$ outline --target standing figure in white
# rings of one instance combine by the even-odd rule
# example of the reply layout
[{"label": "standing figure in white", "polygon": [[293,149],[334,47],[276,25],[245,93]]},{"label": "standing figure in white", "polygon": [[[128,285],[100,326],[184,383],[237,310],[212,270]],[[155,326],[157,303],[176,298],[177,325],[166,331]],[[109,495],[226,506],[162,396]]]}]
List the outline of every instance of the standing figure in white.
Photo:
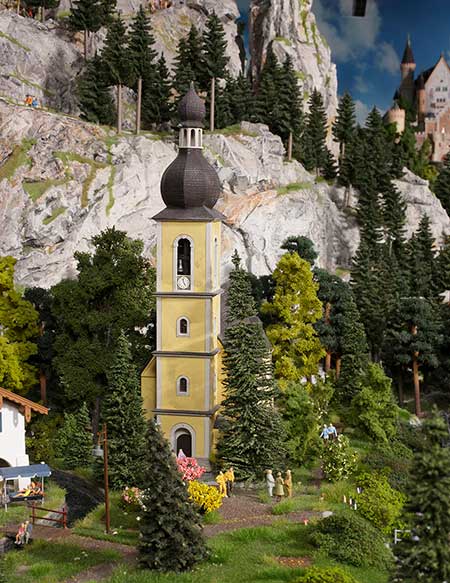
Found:
[{"label": "standing figure in white", "polygon": [[268,492],[269,497],[273,497],[273,489],[275,485],[275,480],[272,474],[272,470],[266,470],[266,484]]}]

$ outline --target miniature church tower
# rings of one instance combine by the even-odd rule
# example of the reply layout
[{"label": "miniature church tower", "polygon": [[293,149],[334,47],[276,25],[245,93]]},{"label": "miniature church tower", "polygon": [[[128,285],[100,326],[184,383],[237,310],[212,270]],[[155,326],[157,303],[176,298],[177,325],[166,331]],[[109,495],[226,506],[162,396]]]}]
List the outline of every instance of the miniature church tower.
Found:
[{"label": "miniature church tower", "polygon": [[221,371],[221,352],[219,342],[221,301],[220,272],[221,242],[221,223],[223,216],[213,209],[221,192],[218,175],[202,154],[202,131],[206,107],[191,85],[190,89],[179,105],[180,130],[178,156],[166,170],[161,181],[161,192],[166,208],[153,218],[157,223],[157,271],[156,294],[157,330],[156,350],[152,359],[142,373],[142,392],[146,416],[155,416],[175,452],[182,449],[186,455],[196,457],[207,464],[213,445],[213,432],[215,417],[221,397],[220,377]]}]

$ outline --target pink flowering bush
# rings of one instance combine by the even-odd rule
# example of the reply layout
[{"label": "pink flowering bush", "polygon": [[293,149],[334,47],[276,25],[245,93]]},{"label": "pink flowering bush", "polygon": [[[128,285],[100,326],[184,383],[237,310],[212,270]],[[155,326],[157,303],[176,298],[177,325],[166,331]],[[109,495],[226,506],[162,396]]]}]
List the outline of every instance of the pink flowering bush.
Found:
[{"label": "pink flowering bush", "polygon": [[142,492],[139,488],[135,487],[127,487],[122,491],[121,501],[121,505],[124,507],[134,511],[140,510],[142,506]]},{"label": "pink flowering bush", "polygon": [[183,458],[177,458],[177,462],[178,470],[182,476],[182,480],[190,482],[190,481],[199,479],[205,472],[206,468],[199,465],[196,459],[191,457],[187,457]]}]

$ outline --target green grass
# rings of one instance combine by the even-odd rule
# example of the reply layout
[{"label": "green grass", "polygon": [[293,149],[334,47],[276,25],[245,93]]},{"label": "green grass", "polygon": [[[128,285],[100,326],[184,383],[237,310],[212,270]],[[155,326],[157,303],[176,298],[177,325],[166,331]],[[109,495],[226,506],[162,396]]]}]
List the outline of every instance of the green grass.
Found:
[{"label": "green grass", "polygon": [[[275,557],[311,557],[315,564],[328,566],[336,564],[321,555],[308,543],[308,528],[303,525],[280,524],[273,526],[244,529],[220,535],[209,541],[211,551],[210,558],[190,573],[176,574],[160,574],[148,571],[131,570],[122,565],[106,583],[170,583],[176,579],[177,583],[234,583],[238,582],[255,583],[263,581],[267,583],[290,583],[305,571],[301,568],[289,568],[280,564]],[[371,569],[345,568],[361,583],[387,583],[387,574]]]},{"label": "green grass", "polygon": [[52,213],[50,216],[43,219],[43,225],[47,225],[54,221],[57,217],[64,213],[67,209],[66,207],[62,206],[61,207],[57,207]]},{"label": "green grass", "polygon": [[283,195],[286,194],[290,192],[297,191],[309,188],[314,185],[312,184],[314,183],[306,182],[301,182],[297,183],[291,183],[284,186],[280,187],[276,190],[279,195]]},{"label": "green grass", "polygon": [[20,552],[11,552],[6,555],[4,566],[8,583],[53,583],[62,582],[87,569],[98,564],[107,563],[120,559],[120,554],[112,550],[84,550],[74,545],[43,541],[35,541]]},{"label": "green grass", "polygon": [[3,38],[27,52],[30,52],[31,50],[30,48],[24,45],[16,39],[0,31],[0,38]]},{"label": "green grass", "polygon": [[33,202],[37,201],[40,197],[44,195],[47,190],[54,186],[57,186],[65,184],[71,179],[67,177],[63,179],[50,179],[42,181],[32,182],[23,182],[23,187],[26,193],[29,195]]},{"label": "green grass", "polygon": [[282,43],[288,46],[291,46],[292,44],[292,42],[288,39],[286,37],[280,36],[278,36],[274,38],[274,41],[277,41]]},{"label": "green grass", "polygon": [[[30,515],[30,508],[26,507],[26,503],[14,503],[9,506],[6,512],[3,507],[0,510],[0,527],[7,525],[16,525],[28,519]],[[63,505],[65,497],[65,491],[50,480],[45,482],[45,500],[43,506],[53,510],[59,509]],[[39,516],[43,516],[45,513],[39,511]]]},{"label": "green grass", "polygon": [[125,511],[119,503],[122,495],[118,492],[110,492],[110,499],[111,531],[118,534],[105,534],[105,511],[103,503],[93,510],[83,519],[75,523],[74,532],[81,535],[101,540],[108,540],[130,545],[136,545],[138,541],[138,529],[137,512]]},{"label": "green grass", "polygon": [[219,512],[217,511],[213,511],[208,513],[203,516],[203,524],[207,525],[208,524],[218,524],[222,522],[222,518]]},{"label": "green grass", "polygon": [[58,151],[53,152],[54,157],[60,159],[66,167],[70,166],[72,162],[77,162],[81,164],[86,164],[90,166],[90,171],[82,186],[81,205],[83,209],[88,205],[89,199],[89,190],[98,170],[102,168],[106,168],[108,164],[91,159],[72,152]]},{"label": "green grass", "polygon": [[24,139],[21,144],[14,146],[12,153],[6,161],[0,168],[0,182],[4,179],[10,180],[19,168],[25,165],[32,166],[32,162],[28,155],[28,153],[31,148],[37,141],[33,139]]}]

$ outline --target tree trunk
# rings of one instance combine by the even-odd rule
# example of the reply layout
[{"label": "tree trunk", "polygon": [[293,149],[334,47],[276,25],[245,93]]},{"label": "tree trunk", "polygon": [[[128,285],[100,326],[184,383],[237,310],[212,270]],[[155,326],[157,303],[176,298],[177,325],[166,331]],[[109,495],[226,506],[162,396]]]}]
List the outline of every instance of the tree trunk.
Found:
[{"label": "tree trunk", "polygon": [[136,134],[139,134],[141,129],[141,119],[142,97],[142,79],[143,78],[139,77],[137,83],[137,95],[136,118]]},{"label": "tree trunk", "polygon": [[117,133],[120,133],[122,130],[122,85],[118,83],[117,88]]},{"label": "tree trunk", "polygon": [[40,12],[41,16],[41,22],[44,23],[45,21],[45,8],[46,7],[42,6],[40,8],[41,14]]},{"label": "tree trunk", "polygon": [[16,7],[17,15],[21,14],[20,13],[20,8],[21,4],[20,0],[17,0],[17,9]]},{"label": "tree trunk", "polygon": [[339,378],[340,374],[341,366],[341,357],[338,357],[336,360],[336,378]]},{"label": "tree trunk", "polygon": [[292,159],[293,141],[293,133],[291,132],[289,133],[288,144],[288,153],[287,151],[288,157],[288,158],[289,163]]},{"label": "tree trunk", "polygon": [[41,369],[39,373],[40,393],[40,398],[44,405],[48,404],[47,403],[47,380],[45,372]]},{"label": "tree trunk", "polygon": [[[324,313],[325,322],[328,326],[330,323],[331,303],[327,301],[325,308],[325,315]],[[326,354],[325,363],[325,372],[329,371],[331,367],[331,360],[332,354],[331,350],[327,350]]]},{"label": "tree trunk", "polygon": [[210,98],[211,96],[210,105],[210,132],[214,131],[215,127],[215,83],[216,81],[214,77],[211,80],[211,93]]},{"label": "tree trunk", "polygon": [[398,377],[398,384],[399,402],[400,406],[403,406],[404,402],[404,388],[403,371],[404,370],[400,369]]},{"label": "tree trunk", "polygon": [[84,58],[85,62],[87,61],[88,57],[88,46],[89,32],[88,30],[84,30]]},{"label": "tree trunk", "polygon": [[332,352],[328,350],[327,349],[325,360],[325,372],[328,372],[331,368],[331,362]]},{"label": "tree trunk", "polygon": [[[420,417],[421,415],[421,403],[419,371],[419,365],[418,361],[419,351],[414,351],[413,356],[412,366],[413,372],[414,392],[415,398],[415,411],[417,416]],[[412,325],[411,332],[413,336],[417,336],[417,325]]]}]

